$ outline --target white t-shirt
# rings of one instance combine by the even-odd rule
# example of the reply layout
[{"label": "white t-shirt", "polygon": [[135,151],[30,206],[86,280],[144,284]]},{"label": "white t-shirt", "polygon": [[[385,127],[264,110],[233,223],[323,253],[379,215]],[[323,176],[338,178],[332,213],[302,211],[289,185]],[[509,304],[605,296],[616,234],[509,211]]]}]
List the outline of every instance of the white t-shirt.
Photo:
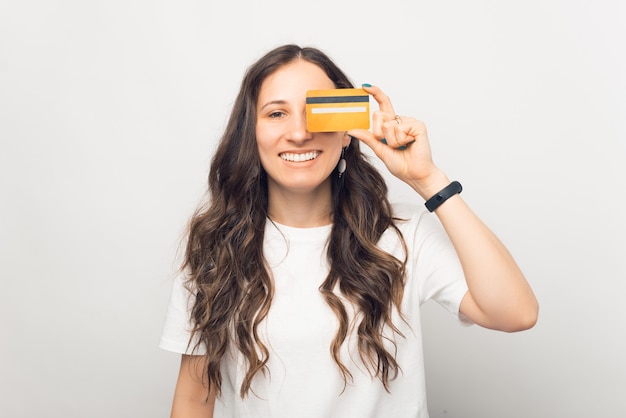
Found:
[{"label": "white t-shirt", "polygon": [[[468,288],[457,255],[436,217],[424,210],[423,206],[394,206],[395,215],[408,221],[396,222],[406,241],[409,253],[406,284],[402,305],[406,323],[394,312],[393,321],[404,337],[385,332],[396,344],[396,359],[401,369],[396,379],[390,381],[388,394],[378,378],[373,376],[360,360],[353,332],[342,346],[342,361],[354,378],[346,384],[329,350],[337,329],[338,320],[318,289],[328,273],[326,250],[331,226],[312,228],[295,228],[266,222],[264,253],[274,277],[275,294],[268,316],[261,326],[260,335],[270,351],[269,373],[256,375],[249,393],[243,400],[239,394],[246,367],[241,354],[233,350],[226,355],[222,364],[222,395],[216,402],[214,417],[327,418],[332,417],[428,418],[425,386],[420,317],[420,305],[429,300],[435,300],[460,319],[459,305]],[[160,344],[161,349],[189,354],[189,294],[178,277],[175,281]],[[381,238],[378,246],[402,260],[404,255],[396,232],[388,229]]]}]

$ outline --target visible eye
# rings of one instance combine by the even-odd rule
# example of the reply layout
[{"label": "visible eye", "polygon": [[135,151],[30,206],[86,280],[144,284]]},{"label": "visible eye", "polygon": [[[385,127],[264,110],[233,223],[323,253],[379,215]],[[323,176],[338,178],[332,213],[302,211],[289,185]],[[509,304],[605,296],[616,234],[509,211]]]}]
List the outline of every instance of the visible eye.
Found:
[{"label": "visible eye", "polygon": [[270,118],[280,118],[286,115],[285,114],[285,113],[281,111],[273,111],[267,116]]}]

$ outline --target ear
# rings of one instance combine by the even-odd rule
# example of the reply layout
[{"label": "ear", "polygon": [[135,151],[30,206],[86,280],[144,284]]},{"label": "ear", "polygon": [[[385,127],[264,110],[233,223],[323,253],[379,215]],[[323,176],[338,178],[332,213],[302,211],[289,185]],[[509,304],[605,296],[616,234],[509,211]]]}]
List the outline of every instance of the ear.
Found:
[{"label": "ear", "polygon": [[344,148],[350,145],[352,138],[351,136],[346,133],[348,131],[345,131],[343,136],[342,139],[342,147]]}]

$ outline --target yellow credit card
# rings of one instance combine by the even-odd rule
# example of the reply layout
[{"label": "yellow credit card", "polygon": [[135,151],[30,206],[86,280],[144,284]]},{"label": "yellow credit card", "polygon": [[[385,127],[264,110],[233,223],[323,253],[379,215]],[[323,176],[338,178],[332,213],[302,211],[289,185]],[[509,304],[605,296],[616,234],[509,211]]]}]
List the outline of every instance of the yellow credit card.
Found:
[{"label": "yellow credit card", "polygon": [[365,90],[361,89],[343,88],[345,89],[311,90],[307,91],[306,96],[306,114],[307,130],[310,132],[327,132],[346,131],[352,129],[369,129],[370,125],[370,118],[369,95]]}]

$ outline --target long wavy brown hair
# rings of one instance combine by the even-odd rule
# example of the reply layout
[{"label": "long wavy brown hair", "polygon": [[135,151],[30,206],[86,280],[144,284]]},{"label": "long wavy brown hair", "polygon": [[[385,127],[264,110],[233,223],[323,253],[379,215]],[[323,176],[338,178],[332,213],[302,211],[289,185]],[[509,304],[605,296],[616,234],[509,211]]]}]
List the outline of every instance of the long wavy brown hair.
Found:
[{"label": "long wavy brown hair", "polygon": [[[266,343],[259,338],[258,329],[270,310],[274,288],[272,277],[263,254],[264,227],[268,217],[267,175],[260,162],[255,135],[259,91],[264,80],[278,69],[297,60],[305,60],[321,67],[337,88],[354,87],[346,75],[318,48],[284,45],[269,52],[247,69],[224,133],[212,160],[209,173],[207,199],[196,211],[190,221],[184,261],[181,269],[187,273],[188,285],[195,295],[191,316],[193,337],[206,348],[205,364],[209,387],[221,393],[220,363],[229,349],[239,350],[247,361],[248,369],[240,389],[240,396],[248,395],[254,375],[266,372],[269,353]],[[340,348],[352,330],[357,333],[360,357],[369,370],[382,381],[386,389],[399,370],[394,351],[386,349],[383,328],[387,327],[401,335],[392,322],[393,309],[399,310],[403,294],[406,260],[400,260],[378,248],[377,243],[384,231],[391,228],[404,240],[394,221],[384,180],[359,149],[359,140],[353,139],[345,155],[348,169],[342,176],[332,175],[332,225],[327,254],[330,270],[319,290],[338,319],[339,327],[329,349],[346,384],[353,377],[340,357]],[[339,294],[355,307],[356,318],[350,318]]]}]

